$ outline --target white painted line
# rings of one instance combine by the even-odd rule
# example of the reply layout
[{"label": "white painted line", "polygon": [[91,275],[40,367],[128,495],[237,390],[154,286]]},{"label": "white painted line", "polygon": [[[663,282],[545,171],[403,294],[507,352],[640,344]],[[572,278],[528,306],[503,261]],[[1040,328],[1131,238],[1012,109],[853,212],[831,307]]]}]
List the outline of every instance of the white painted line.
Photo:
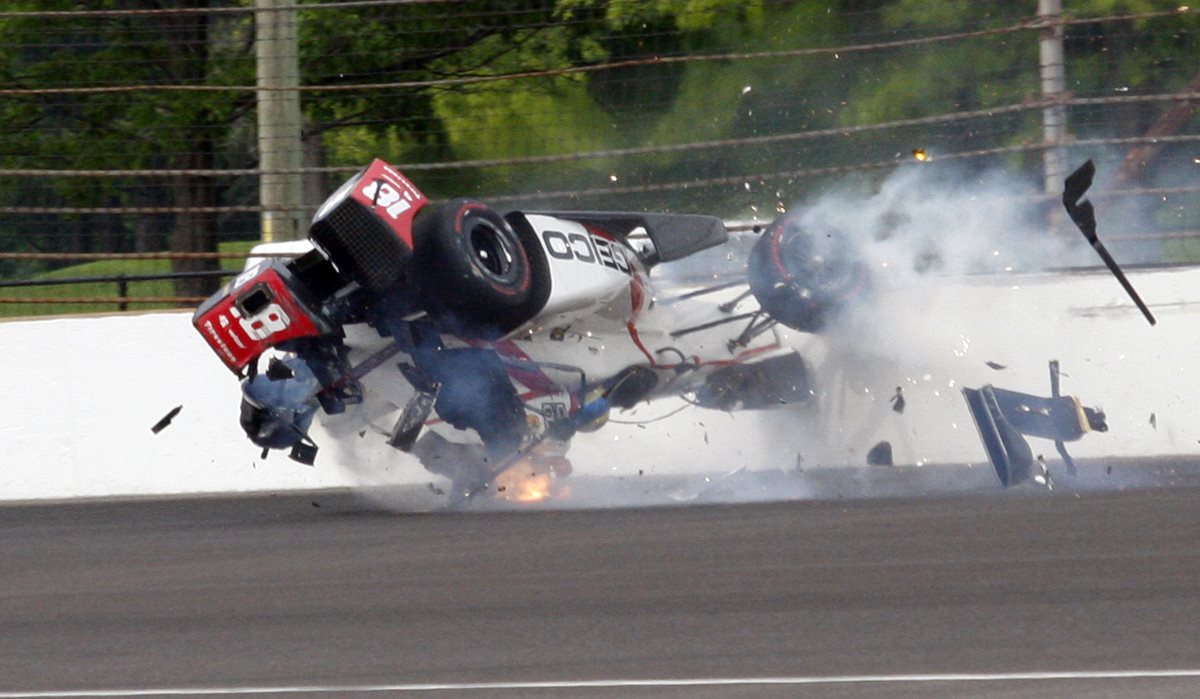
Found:
[{"label": "white painted line", "polygon": [[670,679],[634,679],[508,682],[300,686],[116,689],[15,692],[0,691],[0,699],[59,699],[178,696],[257,696],[279,694],[341,695],[392,692],[451,692],[585,689],[604,688],[655,688],[743,686],[790,686],[840,684],[1030,682],[1076,680],[1200,678],[1200,669],[1178,669],[1174,670],[1142,670],[951,674],[875,675]]}]

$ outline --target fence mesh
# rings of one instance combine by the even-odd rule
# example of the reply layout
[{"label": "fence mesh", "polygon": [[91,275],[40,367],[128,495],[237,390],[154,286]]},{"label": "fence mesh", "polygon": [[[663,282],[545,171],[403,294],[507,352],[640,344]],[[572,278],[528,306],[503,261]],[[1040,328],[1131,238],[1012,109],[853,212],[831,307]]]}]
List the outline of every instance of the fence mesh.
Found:
[{"label": "fence mesh", "polygon": [[[1002,172],[1032,209],[1054,207],[1043,186],[1043,153],[1059,146],[1073,165],[1092,157],[1102,175],[1096,203],[1134,213],[1108,233],[1115,252],[1141,262],[1198,259],[1200,126],[1194,106],[1200,92],[1200,11],[1151,3],[1066,1],[1061,17],[1040,17],[1036,0],[1013,3],[714,1],[617,3],[600,0],[361,0],[353,2],[98,1],[13,0],[0,15],[0,278],[6,282],[65,277],[203,272],[231,267],[261,233],[262,201],[262,155],[275,125],[259,119],[263,94],[282,89],[300,97],[300,167],[303,197],[292,207],[307,218],[335,184],[377,155],[399,165],[435,200],[468,194],[506,208],[656,209],[766,219],[836,186],[873,192],[899,169],[918,167],[961,182]],[[184,279],[0,289],[0,314],[116,309],[118,293],[150,300],[203,297],[218,282],[209,275]],[[1044,92],[1038,42],[1057,30],[1063,33],[1066,90]],[[289,49],[298,53],[299,84],[284,89],[262,82],[262,55]],[[268,11],[287,18],[296,40],[287,46],[263,43],[256,25]],[[1068,138],[1049,144],[1043,128],[1043,109],[1065,108]]]}]

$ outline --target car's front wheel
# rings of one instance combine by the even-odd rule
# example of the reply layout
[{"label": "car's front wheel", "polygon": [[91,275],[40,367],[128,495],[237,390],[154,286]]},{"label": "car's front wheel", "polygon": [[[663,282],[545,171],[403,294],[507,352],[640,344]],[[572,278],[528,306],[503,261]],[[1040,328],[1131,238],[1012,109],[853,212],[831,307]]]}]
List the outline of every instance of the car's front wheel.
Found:
[{"label": "car's front wheel", "polygon": [[868,284],[867,268],[854,244],[846,238],[832,233],[821,233],[808,230],[801,223],[798,215],[787,215],[773,222],[754,245],[748,260],[749,286],[764,311],[784,325],[806,332],[818,332],[826,328],[851,301],[866,291]]}]

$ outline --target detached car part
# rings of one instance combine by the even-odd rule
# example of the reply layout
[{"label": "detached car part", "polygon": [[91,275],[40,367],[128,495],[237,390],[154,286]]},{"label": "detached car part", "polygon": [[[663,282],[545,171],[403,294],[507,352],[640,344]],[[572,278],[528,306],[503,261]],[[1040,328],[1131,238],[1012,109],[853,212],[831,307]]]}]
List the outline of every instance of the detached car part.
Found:
[{"label": "detached car part", "polygon": [[1105,414],[1100,410],[1083,406],[1078,397],[1061,395],[1059,388],[1059,363],[1054,359],[1050,362],[1051,394],[1049,398],[997,388],[989,384],[978,389],[964,388],[962,392],[993,470],[1002,486],[1009,487],[1034,479],[1049,476],[1036,467],[1034,455],[1025,436],[1053,440],[1071,476],[1076,474],[1076,467],[1065,447],[1065,443],[1075,441],[1092,431],[1105,432],[1108,428]]}]

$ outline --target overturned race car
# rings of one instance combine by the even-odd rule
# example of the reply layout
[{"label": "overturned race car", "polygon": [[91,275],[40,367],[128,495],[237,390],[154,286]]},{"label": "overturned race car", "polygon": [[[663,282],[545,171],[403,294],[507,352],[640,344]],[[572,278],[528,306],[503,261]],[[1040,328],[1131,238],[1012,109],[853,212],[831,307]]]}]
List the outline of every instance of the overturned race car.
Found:
[{"label": "overturned race car", "polygon": [[[503,488],[504,475],[520,463],[560,478],[571,471],[565,450],[573,434],[601,427],[610,412],[663,396],[679,396],[698,406],[726,410],[771,408],[813,401],[805,359],[779,338],[779,324],[804,333],[818,333],[870,287],[866,266],[848,241],[807,231],[789,214],[766,227],[739,261],[736,277],[665,290],[654,270],[732,243],[723,221],[703,215],[629,212],[498,211],[475,199],[457,198],[435,208],[412,182],[389,164],[377,159],[338,188],[316,211],[306,242],[256,247],[243,273],[199,306],[193,324],[228,368],[242,380],[241,426],[262,450],[288,449],[293,459],[312,465],[318,452],[307,432],[318,409],[334,415],[363,400],[365,383],[377,382],[394,401],[399,414],[385,439],[392,447],[415,454],[425,468],[450,480],[452,496],[460,499]],[[723,304],[711,302],[717,292],[735,295]],[[752,298],[758,308],[740,310]]]}]

